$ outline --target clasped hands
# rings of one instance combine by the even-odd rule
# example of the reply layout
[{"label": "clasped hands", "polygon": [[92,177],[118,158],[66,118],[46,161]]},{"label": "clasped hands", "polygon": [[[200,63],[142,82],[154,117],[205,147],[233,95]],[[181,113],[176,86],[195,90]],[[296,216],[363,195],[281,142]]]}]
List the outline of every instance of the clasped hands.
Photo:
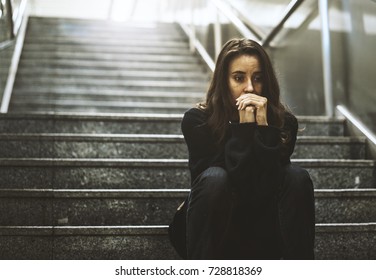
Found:
[{"label": "clasped hands", "polygon": [[236,105],[239,112],[239,123],[252,123],[256,122],[259,125],[268,125],[267,120],[267,98],[254,94],[250,93],[243,94],[236,99]]}]

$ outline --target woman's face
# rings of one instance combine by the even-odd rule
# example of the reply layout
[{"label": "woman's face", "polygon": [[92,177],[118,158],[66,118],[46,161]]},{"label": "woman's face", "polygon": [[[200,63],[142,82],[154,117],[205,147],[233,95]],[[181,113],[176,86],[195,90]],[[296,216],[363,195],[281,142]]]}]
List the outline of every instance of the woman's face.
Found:
[{"label": "woman's face", "polygon": [[236,102],[235,100],[242,95],[247,93],[251,93],[261,95],[262,91],[262,76],[261,67],[259,62],[259,58],[255,55],[244,54],[236,57],[229,63],[229,72],[228,83],[230,91],[234,101],[234,106]]}]

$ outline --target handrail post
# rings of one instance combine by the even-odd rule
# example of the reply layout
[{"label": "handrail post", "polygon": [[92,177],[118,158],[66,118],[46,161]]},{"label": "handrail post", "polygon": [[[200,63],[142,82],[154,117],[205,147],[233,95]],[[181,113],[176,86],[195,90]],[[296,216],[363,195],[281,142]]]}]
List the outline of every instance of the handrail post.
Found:
[{"label": "handrail post", "polygon": [[12,5],[10,0],[6,0],[6,5],[8,21],[10,33],[10,39],[14,39],[15,38],[14,29],[13,16],[13,12]]},{"label": "handrail post", "polygon": [[191,50],[192,54],[195,50],[195,42],[196,38],[195,29],[195,22],[194,18],[196,7],[196,0],[192,0],[191,3],[191,21],[190,25],[191,25],[189,37],[190,52]]},{"label": "handrail post", "polygon": [[112,19],[112,15],[114,3],[114,0],[110,0],[109,5],[107,16],[107,20],[111,20]]},{"label": "handrail post", "polygon": [[332,117],[334,114],[333,104],[332,87],[331,51],[330,30],[329,21],[328,2],[327,0],[319,0],[318,5],[319,3],[319,9],[321,25],[321,40],[322,56],[323,76],[323,80],[325,103],[325,107],[326,115]]},{"label": "handrail post", "polygon": [[218,57],[219,54],[221,49],[222,41],[221,27],[220,16],[218,9],[216,9],[216,21],[214,25],[214,33],[215,53],[215,57]]}]

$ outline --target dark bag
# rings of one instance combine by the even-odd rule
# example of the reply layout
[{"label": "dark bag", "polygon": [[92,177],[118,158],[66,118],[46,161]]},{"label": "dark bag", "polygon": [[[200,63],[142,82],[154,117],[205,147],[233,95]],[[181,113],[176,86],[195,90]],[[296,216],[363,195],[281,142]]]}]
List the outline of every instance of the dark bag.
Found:
[{"label": "dark bag", "polygon": [[186,236],[186,217],[188,201],[188,196],[183,203],[178,207],[172,221],[169,226],[168,231],[169,238],[171,243],[177,252],[179,256],[183,259],[187,259]]}]

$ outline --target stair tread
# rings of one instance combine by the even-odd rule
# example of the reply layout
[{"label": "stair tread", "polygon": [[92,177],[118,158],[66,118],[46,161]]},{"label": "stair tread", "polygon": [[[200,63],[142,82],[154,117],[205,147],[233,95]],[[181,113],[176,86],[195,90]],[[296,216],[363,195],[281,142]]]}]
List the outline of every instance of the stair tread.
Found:
[{"label": "stair tread", "polygon": [[[187,167],[188,161],[187,159],[149,159],[127,158],[111,159],[113,158],[33,158],[0,158],[0,166],[31,166],[29,165],[38,166],[52,166],[56,167],[61,166],[142,166],[146,167],[151,166],[168,167],[166,166],[183,167]],[[376,160],[359,159],[353,160],[355,159],[291,159],[292,163],[298,163],[303,167],[313,167],[317,166],[322,167],[350,167],[354,166],[359,167],[374,167]]]},{"label": "stair tread", "polygon": [[[0,226],[0,235],[4,235],[9,234],[14,236],[27,234],[32,235],[111,235],[167,235],[168,225],[127,225],[125,226]],[[341,232],[376,232],[376,222],[369,223],[340,223],[316,224],[316,233]]]},{"label": "stair tread", "polygon": [[[125,134],[103,133],[95,133],[97,134],[89,133],[0,133],[0,140],[35,140],[40,141],[44,140],[63,141],[70,140],[83,141],[81,140],[90,141],[132,141],[136,142],[139,141],[168,142],[175,141],[180,143],[184,143],[184,138],[182,134]],[[365,144],[366,137],[331,136],[297,136],[297,144],[303,144],[307,143],[314,144],[324,144],[328,143],[347,144]]]},{"label": "stair tread", "polygon": [[[130,119],[139,119],[148,120],[159,119],[159,118],[176,120],[181,121],[183,114],[164,114],[142,113],[84,113],[78,112],[72,113],[56,112],[33,112],[15,113],[11,112],[7,114],[1,114],[0,119],[27,119],[31,118],[42,119],[48,120],[52,118],[55,119],[95,119],[110,120],[117,119],[115,120]],[[334,118],[323,116],[297,116],[298,121],[303,122],[335,123],[343,123],[344,119],[342,118]]]},{"label": "stair tread", "polygon": [[[51,198],[185,198],[191,189],[47,189],[41,188],[43,189],[0,189],[0,197],[28,197]],[[315,198],[347,197],[349,198],[358,197],[376,197],[376,188],[370,189],[357,189],[314,189]]]}]

